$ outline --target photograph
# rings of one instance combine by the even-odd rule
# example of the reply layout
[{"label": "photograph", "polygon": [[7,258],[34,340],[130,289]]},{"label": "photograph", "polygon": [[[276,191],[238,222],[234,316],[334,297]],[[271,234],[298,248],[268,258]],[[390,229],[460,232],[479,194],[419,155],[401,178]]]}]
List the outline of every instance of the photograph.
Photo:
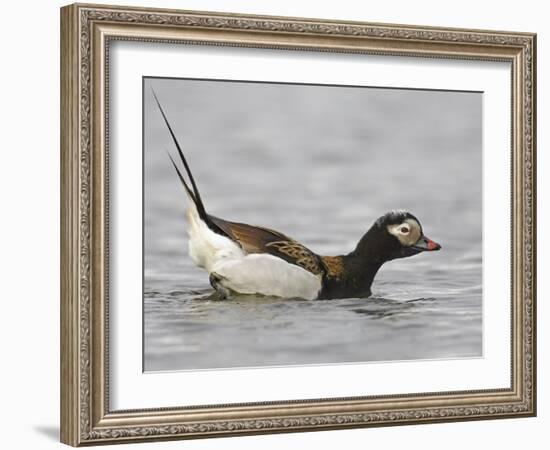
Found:
[{"label": "photograph", "polygon": [[144,372],[270,367],[471,358],[483,357],[483,134],[483,92],[469,91],[207,79],[143,77],[143,368]]},{"label": "photograph", "polygon": [[61,442],[74,446],[245,436],[353,429],[399,426],[401,434],[414,425],[473,421],[537,416],[537,138],[537,31],[543,23],[515,20],[525,14],[512,14],[508,22],[482,6],[480,15],[405,15],[367,11],[355,13],[309,9],[208,10],[165,8],[144,4],[133,6],[74,4],[61,7],[56,43],[59,54],[59,132],[60,162],[59,175],[59,359],[59,377]]}]

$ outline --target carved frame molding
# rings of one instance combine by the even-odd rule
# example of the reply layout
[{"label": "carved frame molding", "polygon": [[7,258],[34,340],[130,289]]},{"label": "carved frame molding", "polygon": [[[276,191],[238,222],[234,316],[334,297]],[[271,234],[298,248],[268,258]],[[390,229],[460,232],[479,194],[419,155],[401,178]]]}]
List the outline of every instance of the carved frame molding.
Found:
[{"label": "carved frame molding", "polygon": [[[536,247],[535,96],[536,38],[534,34],[304,19],[74,4],[61,9],[61,201],[61,292],[61,440],[73,446],[133,441],[317,430],[339,428],[528,416],[536,414],[536,314],[535,305]],[[512,249],[512,385],[510,389],[387,396],[260,403],[136,411],[109,411],[108,391],[108,120],[107,100],[109,44],[114,40],[131,40],[281,49],[412,56],[430,58],[448,58],[510,61],[512,69]]]}]

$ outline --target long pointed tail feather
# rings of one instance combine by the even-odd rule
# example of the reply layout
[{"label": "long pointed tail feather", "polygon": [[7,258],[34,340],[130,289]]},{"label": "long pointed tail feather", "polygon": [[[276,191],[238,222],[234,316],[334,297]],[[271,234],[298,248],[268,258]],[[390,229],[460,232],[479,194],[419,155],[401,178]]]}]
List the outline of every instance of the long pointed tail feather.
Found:
[{"label": "long pointed tail feather", "polygon": [[187,193],[192,201],[193,201],[196,205],[197,201],[193,192],[189,187],[183,176],[180,171],[176,164],[171,155],[167,152],[169,158],[178,176],[178,177]]},{"label": "long pointed tail feather", "polygon": [[[193,199],[197,207],[198,212],[200,217],[204,220],[204,216],[206,216],[206,212],[199,191],[192,174],[190,168],[184,155],[180,145],[170,124],[154,90],[151,88],[153,95],[174,143],[187,174],[191,183],[194,195]],[[170,158],[176,169],[181,181],[183,178],[175,165],[173,160]]]},{"label": "long pointed tail feather", "polygon": [[173,166],[176,171],[177,175],[189,196],[195,205],[199,216],[207,225],[212,230],[220,234],[228,237],[228,235],[219,227],[215,224],[206,212],[204,205],[197,186],[187,161],[184,155],[180,145],[162,107],[154,90],[151,88],[153,95],[178,152],[179,156],[191,183],[191,189],[189,186],[175,162],[169,153],[167,153]]}]

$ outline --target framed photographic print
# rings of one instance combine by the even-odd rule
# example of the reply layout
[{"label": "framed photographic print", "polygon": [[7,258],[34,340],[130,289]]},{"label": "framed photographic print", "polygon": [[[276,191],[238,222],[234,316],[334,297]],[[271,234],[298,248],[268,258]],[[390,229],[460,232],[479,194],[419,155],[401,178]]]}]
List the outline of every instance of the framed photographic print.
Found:
[{"label": "framed photographic print", "polygon": [[99,444],[527,416],[536,414],[535,289],[535,134],[536,36],[529,33],[457,29],[76,4],[61,8],[62,327],[61,332],[61,441],[71,445]]}]

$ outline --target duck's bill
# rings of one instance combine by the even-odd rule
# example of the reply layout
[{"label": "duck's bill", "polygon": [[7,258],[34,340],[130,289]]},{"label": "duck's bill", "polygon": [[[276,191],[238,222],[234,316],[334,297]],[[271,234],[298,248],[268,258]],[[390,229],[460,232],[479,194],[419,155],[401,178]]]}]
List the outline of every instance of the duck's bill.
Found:
[{"label": "duck's bill", "polygon": [[411,247],[419,251],[436,251],[441,249],[441,245],[423,235],[419,238],[419,240]]}]

